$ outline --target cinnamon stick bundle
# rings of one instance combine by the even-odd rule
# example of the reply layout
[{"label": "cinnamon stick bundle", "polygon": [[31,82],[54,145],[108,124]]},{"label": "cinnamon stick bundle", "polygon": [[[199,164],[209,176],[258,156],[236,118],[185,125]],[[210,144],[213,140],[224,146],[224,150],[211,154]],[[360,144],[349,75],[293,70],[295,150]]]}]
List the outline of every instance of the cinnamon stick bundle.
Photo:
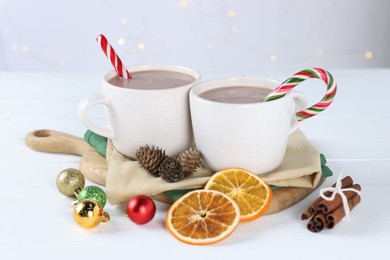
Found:
[{"label": "cinnamon stick bundle", "polygon": [[[306,211],[302,214],[301,219],[304,220],[308,219],[312,216],[316,214],[318,210],[317,207],[320,202],[325,201],[321,196],[314,201],[310,205]],[[342,188],[346,188],[347,187],[352,186],[353,182],[352,178],[350,176],[346,176],[345,178],[341,180],[342,185],[341,183]],[[329,191],[324,193],[324,195],[328,197],[332,194]],[[334,187],[336,186],[336,182],[335,184],[331,186]]]},{"label": "cinnamon stick bundle", "polygon": [[[332,229],[337,224],[344,218],[346,214],[344,208],[342,199],[340,195],[336,194],[335,198],[331,201],[328,201],[320,197],[311,203],[307,210],[302,214],[301,219],[304,220],[311,218],[307,225],[308,230],[312,232],[320,232],[325,228]],[[344,194],[347,198],[349,210],[351,211],[354,207],[360,203],[361,199],[360,195],[353,191],[345,191]],[[352,188],[361,191],[361,186],[358,184],[353,184],[353,179],[349,176],[348,176],[341,180],[341,185],[342,189],[348,188]],[[332,192],[328,191],[323,194],[328,197],[332,195]],[[336,183],[331,186],[336,188]]]}]

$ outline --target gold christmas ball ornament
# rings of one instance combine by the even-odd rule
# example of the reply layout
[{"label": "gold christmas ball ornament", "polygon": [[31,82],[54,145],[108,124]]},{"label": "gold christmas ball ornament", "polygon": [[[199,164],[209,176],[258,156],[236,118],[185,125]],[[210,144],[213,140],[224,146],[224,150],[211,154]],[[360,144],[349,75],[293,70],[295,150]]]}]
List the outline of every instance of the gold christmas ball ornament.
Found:
[{"label": "gold christmas ball ornament", "polygon": [[102,207],[97,201],[90,199],[85,199],[80,201],[74,206],[73,215],[75,220],[77,224],[83,228],[88,229],[89,229],[93,228],[97,226],[102,222],[107,222],[111,219],[110,218],[108,213],[104,212]]},{"label": "gold christmas ball ornament", "polygon": [[59,192],[66,196],[72,197],[76,196],[77,197],[78,192],[85,187],[85,179],[82,173],[77,169],[71,168],[67,168],[60,172],[57,178],[56,182]]}]

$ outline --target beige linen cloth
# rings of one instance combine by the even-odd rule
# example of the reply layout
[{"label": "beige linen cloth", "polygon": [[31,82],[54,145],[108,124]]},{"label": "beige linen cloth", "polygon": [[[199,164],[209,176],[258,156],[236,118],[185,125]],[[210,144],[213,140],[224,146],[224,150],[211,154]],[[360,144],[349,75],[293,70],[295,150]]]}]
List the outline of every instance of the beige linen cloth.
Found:
[{"label": "beige linen cloth", "polygon": [[[107,156],[108,172],[106,178],[106,192],[109,202],[114,205],[128,202],[129,199],[139,194],[154,195],[170,190],[189,189],[203,188],[208,179],[214,173],[204,167],[199,167],[194,174],[178,182],[170,183],[166,182],[160,177],[157,178],[150,175],[140,167],[137,161],[133,161],[117,152],[110,141],[107,148]],[[276,169],[266,174],[261,176],[268,184],[283,187],[293,187],[314,188],[318,183],[321,176],[321,169],[320,154],[312,145],[306,137],[300,130],[297,130],[290,135],[285,156],[280,166]]]}]

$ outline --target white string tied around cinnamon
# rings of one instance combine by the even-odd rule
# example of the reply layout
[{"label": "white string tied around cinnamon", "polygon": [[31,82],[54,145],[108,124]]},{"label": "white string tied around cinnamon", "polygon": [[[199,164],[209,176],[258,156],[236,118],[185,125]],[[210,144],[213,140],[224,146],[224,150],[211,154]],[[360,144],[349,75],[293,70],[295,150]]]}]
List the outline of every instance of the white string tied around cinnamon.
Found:
[{"label": "white string tied around cinnamon", "polygon": [[[345,214],[347,218],[351,218],[349,216],[350,209],[348,204],[348,200],[344,192],[348,191],[352,191],[360,195],[360,191],[356,189],[352,188],[342,188],[342,184],[341,179],[343,171],[341,169],[338,179],[337,179],[335,187],[330,187],[321,189],[319,193],[321,198],[326,199],[324,200],[330,201],[334,200],[337,194],[339,194],[342,200],[342,202]],[[328,198],[325,194],[328,191],[332,193]]]}]

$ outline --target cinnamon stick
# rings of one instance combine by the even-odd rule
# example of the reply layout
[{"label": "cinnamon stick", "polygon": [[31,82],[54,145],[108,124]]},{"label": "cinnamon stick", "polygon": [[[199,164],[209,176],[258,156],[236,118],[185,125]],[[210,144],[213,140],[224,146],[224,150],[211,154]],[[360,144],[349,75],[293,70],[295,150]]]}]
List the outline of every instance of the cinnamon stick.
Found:
[{"label": "cinnamon stick", "polygon": [[[345,213],[344,208],[342,205],[327,215],[326,216],[326,227],[329,229],[331,229],[344,218],[346,214]],[[351,210],[357,205],[360,203],[361,199],[360,195],[355,193],[356,194],[349,199],[348,200],[348,205],[350,210]]]},{"label": "cinnamon stick", "polygon": [[[327,214],[333,211],[337,208],[341,206],[342,206],[343,202],[341,196],[338,194],[336,194],[335,198],[331,201],[324,200],[317,204],[317,210],[323,212],[321,213]],[[344,193],[348,200],[349,199],[357,194],[355,193],[357,192],[352,191],[345,191]],[[359,184],[354,184],[354,185],[345,188],[352,188],[361,191],[361,187]]]},{"label": "cinnamon stick", "polygon": [[[318,204],[325,200],[321,197],[320,197],[313,201],[310,205],[306,211],[302,213],[301,218],[303,220],[309,219],[312,216],[316,214],[318,210],[317,208]],[[352,178],[349,176],[347,176],[341,180],[342,188],[346,188],[347,187],[352,186],[353,182]],[[332,193],[328,191],[323,194],[326,196],[330,196]],[[336,183],[335,183],[331,186],[334,187],[336,186]]]},{"label": "cinnamon stick", "polygon": [[305,220],[310,218],[312,216],[317,213],[317,204],[322,200],[321,196],[314,201],[312,203],[305,212],[303,212],[301,216],[301,220]]},{"label": "cinnamon stick", "polygon": [[315,223],[315,222],[312,217],[312,219],[308,222],[307,226],[308,230],[315,233],[321,232],[323,229],[323,225],[319,224],[320,223]]},{"label": "cinnamon stick", "polygon": [[315,224],[313,219],[312,219],[308,222],[307,227],[307,229],[312,232],[316,232],[314,226],[315,228]]},{"label": "cinnamon stick", "polygon": [[312,218],[309,222],[308,225],[308,229],[311,231],[316,233],[322,231],[326,226],[326,216],[321,212],[317,212]]}]

